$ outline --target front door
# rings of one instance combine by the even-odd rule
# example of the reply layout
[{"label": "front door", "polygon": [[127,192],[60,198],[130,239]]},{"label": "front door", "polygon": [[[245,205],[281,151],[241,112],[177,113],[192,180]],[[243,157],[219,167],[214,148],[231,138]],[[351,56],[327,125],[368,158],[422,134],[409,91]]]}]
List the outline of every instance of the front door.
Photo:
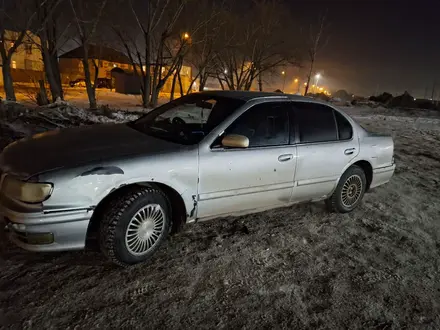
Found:
[{"label": "front door", "polygon": [[[288,108],[291,103],[285,101],[255,104],[238,117],[212,145],[208,150],[200,150],[199,161],[198,218],[204,218],[224,215],[285,204],[289,202],[293,188],[296,159],[296,147],[290,144]],[[240,134],[249,138],[249,147],[244,149],[222,148],[220,139],[227,134]]]},{"label": "front door", "polygon": [[308,102],[294,102],[296,122],[298,126],[297,163],[297,168],[295,177],[296,185],[292,197],[292,201],[304,201],[323,198],[332,192],[344,168],[356,157],[359,152],[359,141],[353,137],[353,129],[350,123],[341,113],[326,105]]}]

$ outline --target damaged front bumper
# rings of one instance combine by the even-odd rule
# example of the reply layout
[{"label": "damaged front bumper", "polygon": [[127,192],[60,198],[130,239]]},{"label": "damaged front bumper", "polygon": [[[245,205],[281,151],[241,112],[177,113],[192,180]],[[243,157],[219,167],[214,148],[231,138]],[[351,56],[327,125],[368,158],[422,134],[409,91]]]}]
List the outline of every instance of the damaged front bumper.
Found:
[{"label": "damaged front bumper", "polygon": [[53,251],[79,250],[84,248],[86,239],[87,231],[92,212],[91,210],[82,209],[45,212],[41,206],[28,205],[9,199],[3,195],[0,195],[0,216],[6,224],[5,228],[11,241],[18,246],[26,250],[40,252]]}]

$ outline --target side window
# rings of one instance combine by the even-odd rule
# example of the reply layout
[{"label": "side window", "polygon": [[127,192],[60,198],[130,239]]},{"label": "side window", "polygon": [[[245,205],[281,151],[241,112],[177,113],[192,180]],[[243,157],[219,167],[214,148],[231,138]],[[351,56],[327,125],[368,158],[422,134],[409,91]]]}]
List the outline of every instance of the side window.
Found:
[{"label": "side window", "polygon": [[310,143],[334,141],[338,140],[337,129],[333,109],[324,105],[315,103],[305,102],[295,102],[294,105],[296,109],[296,120],[298,124],[300,141],[302,143]]},{"label": "side window", "polygon": [[285,145],[289,143],[289,124],[287,110],[288,104],[280,102],[274,102],[272,103],[265,103],[259,104],[249,109],[232,123],[230,127],[226,129],[225,134],[238,134],[243,135],[249,138],[249,147],[259,147]]},{"label": "side window", "polygon": [[340,140],[349,140],[351,139],[353,134],[353,130],[351,125],[345,117],[337,111],[334,111],[335,116],[338,128],[339,141]]}]

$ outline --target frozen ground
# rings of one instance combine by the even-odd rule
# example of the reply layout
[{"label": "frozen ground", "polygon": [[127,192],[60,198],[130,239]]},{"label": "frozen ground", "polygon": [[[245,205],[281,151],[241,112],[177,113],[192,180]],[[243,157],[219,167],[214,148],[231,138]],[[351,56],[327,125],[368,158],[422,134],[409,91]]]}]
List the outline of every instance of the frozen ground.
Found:
[{"label": "frozen ground", "polygon": [[[0,244],[0,322],[5,328],[24,329],[62,328],[71,329],[105,328],[162,329],[224,328],[233,329],[279,328],[358,329],[399,329],[403,328],[440,329],[440,283],[439,268],[440,246],[440,134],[435,113],[423,121],[436,124],[416,126],[416,117],[424,117],[424,112],[405,113],[385,110],[355,108],[347,110],[365,127],[373,131],[393,134],[395,141],[397,172],[390,183],[367,194],[361,207],[347,215],[327,214],[322,203],[301,205],[243,217],[222,219],[186,226],[183,232],[172,237],[150,263],[127,269],[115,268],[95,252],[77,252],[54,254],[33,254],[11,246],[1,231]],[[19,128],[25,120],[14,121]]]},{"label": "frozen ground", "polygon": [[[130,95],[117,93],[108,89],[98,88],[96,91],[98,106],[110,106],[115,109],[120,109],[132,111],[143,111],[141,95]],[[89,107],[88,99],[86,89],[81,87],[73,87],[63,86],[66,101],[77,107],[85,108]],[[37,91],[36,87],[32,84],[20,84],[16,89],[16,96],[18,101],[31,107],[36,107],[35,95]],[[161,93],[159,103],[165,102],[169,100],[169,94]],[[4,97],[4,93],[0,91],[0,96]]]}]

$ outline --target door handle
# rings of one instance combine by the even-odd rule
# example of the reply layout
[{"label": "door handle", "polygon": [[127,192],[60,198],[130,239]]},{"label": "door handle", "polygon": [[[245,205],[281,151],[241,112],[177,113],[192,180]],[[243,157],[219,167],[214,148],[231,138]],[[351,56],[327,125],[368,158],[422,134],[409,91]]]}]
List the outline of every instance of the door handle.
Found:
[{"label": "door handle", "polygon": [[290,160],[294,157],[293,156],[292,154],[282,154],[284,155],[280,155],[278,158],[278,161],[281,162],[285,162]]},{"label": "door handle", "polygon": [[345,155],[352,155],[355,151],[357,149],[353,148],[349,148],[348,150],[347,148],[344,152]]}]

